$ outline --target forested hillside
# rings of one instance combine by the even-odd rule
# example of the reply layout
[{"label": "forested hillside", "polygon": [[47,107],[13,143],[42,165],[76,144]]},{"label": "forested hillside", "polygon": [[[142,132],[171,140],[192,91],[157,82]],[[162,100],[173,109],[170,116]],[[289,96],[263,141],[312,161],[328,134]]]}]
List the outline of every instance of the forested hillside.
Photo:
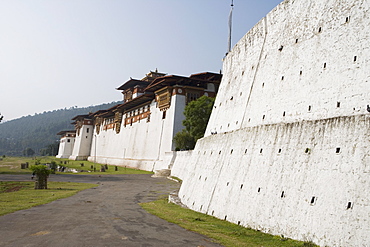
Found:
[{"label": "forested hillside", "polygon": [[0,123],[0,155],[14,156],[31,155],[35,154],[36,155],[55,155],[58,149],[59,143],[59,136],[55,135],[62,130],[71,130],[75,128],[71,124],[71,120],[75,115],[87,114],[90,112],[95,112],[102,109],[107,109],[121,102],[114,102],[106,104],[81,108],[74,107],[67,109],[61,109],[28,116],[2,123]]}]

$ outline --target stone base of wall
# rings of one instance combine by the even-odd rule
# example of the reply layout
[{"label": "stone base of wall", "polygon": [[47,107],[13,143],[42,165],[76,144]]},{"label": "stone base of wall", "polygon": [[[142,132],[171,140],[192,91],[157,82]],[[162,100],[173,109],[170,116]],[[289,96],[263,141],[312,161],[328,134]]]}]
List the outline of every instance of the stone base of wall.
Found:
[{"label": "stone base of wall", "polygon": [[65,159],[70,158],[70,155],[57,155],[56,158]]},{"label": "stone base of wall", "polygon": [[89,161],[101,164],[115,165],[117,166],[126,167],[143,170],[150,171],[154,171],[158,170],[167,169],[170,167],[171,162],[173,162],[174,158],[175,152],[167,152],[164,160],[134,159],[115,158],[109,157],[104,157],[96,156],[98,157],[90,156],[88,157],[88,161]]},{"label": "stone base of wall", "polygon": [[69,156],[68,158],[71,160],[77,160],[75,161],[83,160],[87,160],[88,158],[88,156]]}]

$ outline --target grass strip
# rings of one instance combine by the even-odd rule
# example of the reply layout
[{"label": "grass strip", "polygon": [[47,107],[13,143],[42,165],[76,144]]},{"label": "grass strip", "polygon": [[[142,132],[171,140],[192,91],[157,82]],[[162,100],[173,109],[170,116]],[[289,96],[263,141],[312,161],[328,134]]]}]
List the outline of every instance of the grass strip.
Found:
[{"label": "grass strip", "polygon": [[82,183],[62,182],[48,182],[48,189],[44,190],[34,190],[34,182],[26,182],[0,181],[0,216],[20,210],[27,209],[39,205],[48,203],[58,199],[65,198],[73,195],[82,190],[99,186],[95,184]]},{"label": "grass strip", "polygon": [[[145,171],[137,169],[128,168],[119,166],[107,165],[105,172],[99,172],[103,164],[94,163],[89,161],[77,161],[66,159],[58,159],[54,157],[48,156],[40,157],[36,158],[24,157],[12,157],[8,156],[0,160],[0,174],[31,174],[30,169],[21,169],[21,163],[29,162],[29,166],[34,165],[37,160],[42,164],[47,163],[56,162],[57,165],[77,170],[79,172],[77,173],[68,172],[70,174],[91,175],[107,175],[111,174],[115,175],[122,174],[153,174],[153,172]],[[66,172],[57,172],[57,174],[63,174],[68,173]],[[95,167],[95,172],[93,171]],[[81,173],[80,171],[85,171]]]},{"label": "grass strip", "polygon": [[225,246],[236,247],[234,246],[243,247],[262,247],[260,246],[269,247],[312,247],[317,246],[310,242],[304,242],[293,240],[279,236],[275,236],[251,229],[247,228],[207,215],[190,210],[168,202],[167,197],[156,201],[145,203],[141,203],[140,206],[150,213],[155,215],[169,222],[174,223],[188,230],[202,234],[215,240],[215,242],[219,243]]}]

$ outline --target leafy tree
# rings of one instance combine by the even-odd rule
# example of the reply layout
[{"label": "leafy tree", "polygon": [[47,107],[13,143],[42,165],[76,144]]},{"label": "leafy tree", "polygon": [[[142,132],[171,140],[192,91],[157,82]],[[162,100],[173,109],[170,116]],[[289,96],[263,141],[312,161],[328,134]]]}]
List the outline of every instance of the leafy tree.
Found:
[{"label": "leafy tree", "polygon": [[23,150],[23,156],[32,156],[36,153],[35,152],[34,150],[30,148],[25,148],[27,149]]},{"label": "leafy tree", "polygon": [[181,130],[183,131],[177,133],[174,138],[174,140],[176,144],[176,149],[177,151],[182,150],[189,150],[194,148],[196,142],[193,136],[191,136],[189,132],[185,129]]},{"label": "leafy tree", "polygon": [[50,165],[51,173],[51,174],[55,174],[56,170],[58,166],[56,162],[55,161],[51,161]]},{"label": "leafy tree", "polygon": [[51,172],[51,170],[47,168],[47,166],[37,164],[40,162],[36,162],[36,165],[32,165],[30,168],[31,171],[36,175],[35,188],[36,189],[47,189],[47,179],[49,175]]},{"label": "leafy tree", "polygon": [[49,144],[48,146],[40,150],[40,155],[43,156],[56,156],[58,152],[59,146],[59,142],[57,143]]},{"label": "leafy tree", "polygon": [[176,144],[176,150],[186,150],[193,149],[197,140],[203,137],[206,129],[207,125],[213,106],[215,99],[207,96],[202,96],[196,100],[191,102],[186,106],[184,111],[185,119],[183,122],[185,128],[183,131],[179,132],[175,135],[174,140]]}]

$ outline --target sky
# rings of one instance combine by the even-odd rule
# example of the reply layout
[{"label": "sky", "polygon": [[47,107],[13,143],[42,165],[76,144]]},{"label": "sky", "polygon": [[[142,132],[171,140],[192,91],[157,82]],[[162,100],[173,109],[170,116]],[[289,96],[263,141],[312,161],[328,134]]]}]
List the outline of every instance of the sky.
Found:
[{"label": "sky", "polygon": [[[228,22],[231,0],[47,0],[0,0],[0,112],[4,117],[4,121],[38,113],[77,106],[83,107],[122,100],[122,94],[115,89],[131,78],[141,79],[150,71],[186,76],[202,72],[219,72],[222,68],[222,59],[227,51],[228,43]],[[242,38],[256,23],[282,1],[280,0],[234,0],[232,45]]]}]

